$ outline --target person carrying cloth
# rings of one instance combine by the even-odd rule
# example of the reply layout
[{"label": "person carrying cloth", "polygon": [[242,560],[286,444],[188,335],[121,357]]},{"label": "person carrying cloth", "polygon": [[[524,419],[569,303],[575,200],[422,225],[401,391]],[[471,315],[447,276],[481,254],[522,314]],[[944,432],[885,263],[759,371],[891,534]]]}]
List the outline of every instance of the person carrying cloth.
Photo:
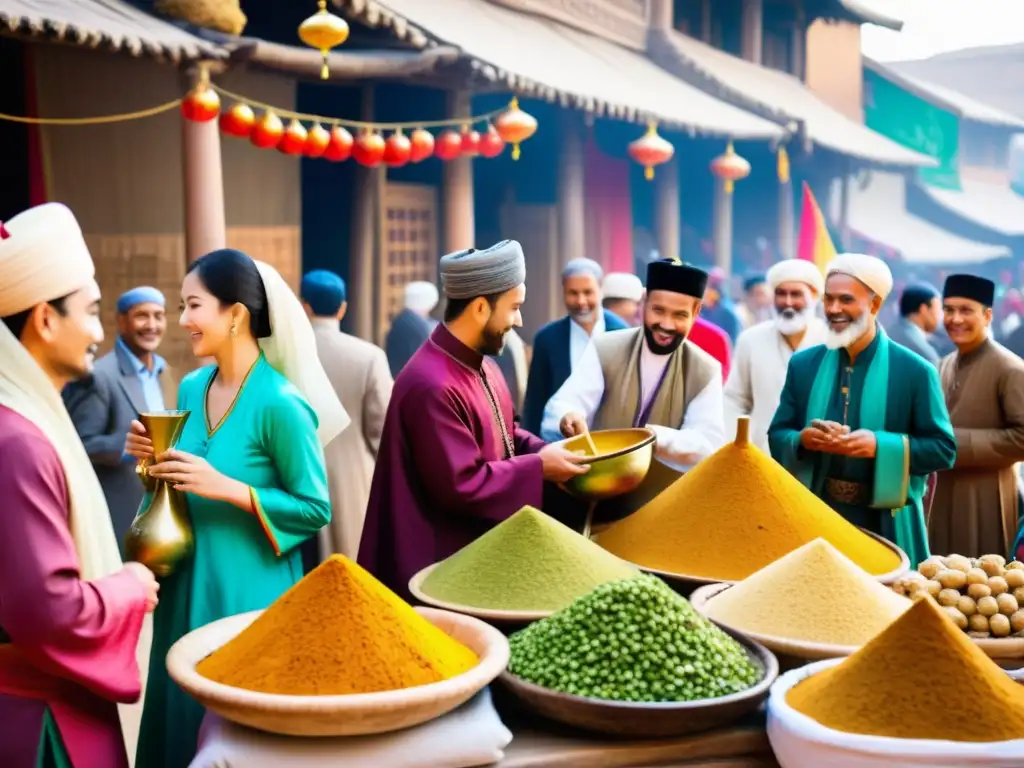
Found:
[{"label": "person carrying cloth", "polygon": [[915,565],[929,556],[927,532],[922,504],[928,474],[954,466],[956,443],[935,367],[916,354],[889,340],[876,318],[894,283],[890,270],[879,258],[858,254],[842,254],[827,266],[823,301],[828,327],[825,344],[797,352],[791,357],[779,405],[768,432],[771,455],[819,497],[853,523],[897,543]]}]

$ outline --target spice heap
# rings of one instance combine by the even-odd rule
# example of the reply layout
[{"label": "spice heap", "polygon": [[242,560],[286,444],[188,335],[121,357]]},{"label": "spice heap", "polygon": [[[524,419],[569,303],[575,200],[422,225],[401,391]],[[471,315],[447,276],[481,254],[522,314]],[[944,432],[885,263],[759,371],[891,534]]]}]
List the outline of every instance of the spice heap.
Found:
[{"label": "spice heap", "polygon": [[331,695],[364,693],[402,689],[437,682],[464,673],[479,663],[477,655],[428,621],[358,565],[337,554],[320,565],[278,599],[243,632],[197,665],[198,673],[224,685],[272,694],[299,695]]},{"label": "spice heap", "polygon": [[895,582],[892,588],[898,593],[913,597],[922,592],[926,592],[936,599],[957,626],[975,638],[1024,636],[1024,563],[1013,561],[1009,563],[1000,555],[988,555],[975,559],[955,554],[946,557],[934,556],[921,563],[918,568]]},{"label": "spice heap", "polygon": [[[1015,682],[976,646],[953,623],[931,598],[922,594],[908,611],[861,649],[838,664],[805,679],[787,693],[786,700],[791,707],[829,728],[851,733],[909,739],[937,739],[967,742],[990,742],[1024,738],[1024,686]],[[943,708],[943,701],[963,709],[964,717]]]},{"label": "spice heap", "polygon": [[430,596],[449,603],[486,609],[535,611],[559,610],[600,584],[637,575],[636,569],[569,528],[531,506],[525,506],[511,517],[439,564],[422,583],[422,591]]},{"label": "spice heap", "polygon": [[704,610],[709,617],[741,631],[804,642],[861,647],[910,607],[911,602],[877,581],[823,539],[819,538],[797,549],[711,599]]},{"label": "spice heap", "polygon": [[784,468],[746,440],[744,428],[735,440],[704,460],[634,514],[608,528],[597,537],[598,543],[609,551],[636,565],[666,572],[722,581],[739,581],[799,547],[821,536],[868,573],[878,576],[899,568],[900,559],[896,552],[856,528],[807,489]]},{"label": "spice heap", "polygon": [[631,579],[606,583],[559,612],[510,636],[510,673],[549,689],[579,696],[611,700],[655,702],[686,701],[715,698],[745,690],[759,681],[764,673],[751,659],[742,645],[697,613],[688,602],[655,577],[643,575]]}]

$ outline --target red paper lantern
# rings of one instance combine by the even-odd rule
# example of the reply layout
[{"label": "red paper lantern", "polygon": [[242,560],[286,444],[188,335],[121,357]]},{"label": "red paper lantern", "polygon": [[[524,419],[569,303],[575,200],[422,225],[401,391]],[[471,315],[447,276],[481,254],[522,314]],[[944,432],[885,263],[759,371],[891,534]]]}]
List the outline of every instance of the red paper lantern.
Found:
[{"label": "red paper lantern", "polygon": [[284,126],[279,117],[272,111],[268,110],[255,124],[250,134],[250,142],[258,148],[267,149],[276,147],[281,140],[284,132]]},{"label": "red paper lantern", "polygon": [[520,109],[517,98],[513,97],[507,110],[495,120],[495,127],[501,139],[505,142],[513,145],[512,158],[517,161],[520,156],[520,144],[532,136],[537,128],[537,122],[535,118]]},{"label": "red paper lantern", "polygon": [[207,85],[201,84],[186,95],[181,103],[181,111],[184,118],[198,122],[207,122],[215,118],[220,110],[220,99],[216,92]]},{"label": "red paper lantern", "polygon": [[480,134],[468,126],[464,126],[460,137],[461,145],[461,155],[465,157],[476,157],[479,153]]},{"label": "red paper lantern", "polygon": [[305,157],[316,158],[323,156],[327,148],[331,138],[330,133],[318,123],[309,128],[302,152]]},{"label": "red paper lantern", "polygon": [[462,139],[459,133],[453,130],[447,130],[440,134],[436,139],[434,151],[435,156],[444,161],[450,161],[460,157],[462,150]]},{"label": "red paper lantern", "polygon": [[384,139],[376,132],[365,131],[355,140],[352,151],[352,155],[356,162],[367,167],[374,167],[382,161],[386,147]]},{"label": "red paper lantern", "polygon": [[411,144],[410,139],[403,134],[399,129],[386,140],[382,159],[385,164],[390,167],[401,167],[409,162],[411,155]]},{"label": "red paper lantern", "polygon": [[298,120],[293,118],[290,122],[281,139],[277,146],[278,151],[290,155],[297,155],[302,154],[304,148],[308,137],[308,133],[304,127]]},{"label": "red paper lantern", "polygon": [[645,168],[645,178],[649,181],[654,178],[654,167],[670,160],[674,153],[674,146],[658,134],[656,126],[653,122],[649,124],[647,132],[639,139],[635,140],[628,145],[628,153],[633,160]]},{"label": "red paper lantern", "polygon": [[330,161],[339,162],[347,160],[351,155],[354,141],[352,135],[343,126],[334,126],[330,133],[330,140],[323,154],[324,158]]},{"label": "red paper lantern", "polygon": [[481,137],[479,141],[478,150],[480,155],[489,159],[494,158],[501,154],[505,147],[505,143],[492,124],[488,129]]},{"label": "red paper lantern", "polygon": [[741,180],[749,175],[751,168],[750,163],[735,152],[732,142],[730,140],[724,153],[713,160],[710,164],[710,169],[714,175],[724,180],[724,191],[728,194],[732,193],[735,181]]},{"label": "red paper lantern", "polygon": [[236,103],[228,111],[221,114],[219,122],[220,131],[233,137],[247,138],[252,131],[255,123],[255,115],[253,111],[246,103]]},{"label": "red paper lantern", "polygon": [[430,157],[434,154],[435,142],[433,135],[422,128],[416,128],[410,136],[411,149],[410,154],[410,161],[414,163],[418,163]]}]

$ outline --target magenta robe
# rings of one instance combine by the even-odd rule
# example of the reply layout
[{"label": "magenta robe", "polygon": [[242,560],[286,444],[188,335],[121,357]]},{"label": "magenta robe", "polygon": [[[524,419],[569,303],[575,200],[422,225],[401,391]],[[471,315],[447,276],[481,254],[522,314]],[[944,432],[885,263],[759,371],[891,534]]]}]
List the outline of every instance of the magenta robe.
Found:
[{"label": "magenta robe", "polygon": [[68,497],[62,466],[52,445],[36,426],[10,409],[0,406],[0,499],[0,626],[11,640],[0,644],[0,766],[15,768],[35,766],[35,757],[40,745],[42,716],[48,706],[74,768],[120,768],[128,765],[115,702],[129,703],[138,700],[141,685],[136,650],[145,612],[145,589],[131,573],[123,571],[91,582],[80,579],[76,550],[68,526]]},{"label": "magenta robe", "polygon": [[[439,324],[396,379],[383,430],[357,561],[390,588],[408,599],[408,580],[419,570],[450,555],[526,505],[541,506],[544,490],[542,459],[535,453],[546,443],[515,424],[512,399],[498,366],[456,339],[445,326]],[[484,375],[498,405],[515,453],[506,459],[506,447],[483,384]]]}]

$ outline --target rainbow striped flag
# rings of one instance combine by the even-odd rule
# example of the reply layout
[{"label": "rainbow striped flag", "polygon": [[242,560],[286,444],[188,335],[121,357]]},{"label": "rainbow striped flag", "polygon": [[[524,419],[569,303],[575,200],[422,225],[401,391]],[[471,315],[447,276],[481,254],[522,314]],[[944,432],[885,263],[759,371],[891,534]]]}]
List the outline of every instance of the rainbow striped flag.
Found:
[{"label": "rainbow striped flag", "polygon": [[824,275],[827,264],[838,255],[827,227],[824,216],[808,184],[803,181],[802,190],[802,203],[797,254],[797,258],[815,263]]}]

